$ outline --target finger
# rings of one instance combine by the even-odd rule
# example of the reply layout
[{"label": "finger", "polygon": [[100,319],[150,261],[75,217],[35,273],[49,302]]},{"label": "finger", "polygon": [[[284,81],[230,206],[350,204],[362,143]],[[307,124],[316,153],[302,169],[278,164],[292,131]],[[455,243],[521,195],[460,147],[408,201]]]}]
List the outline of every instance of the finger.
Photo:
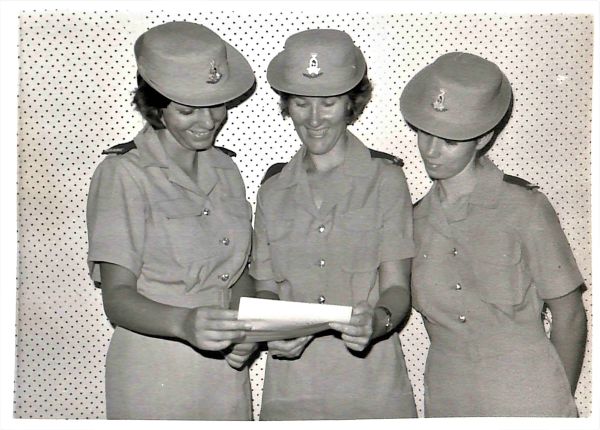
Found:
[{"label": "finger", "polygon": [[238,315],[238,311],[234,310],[223,309],[217,308],[211,308],[206,311],[205,315],[208,319],[223,320],[237,320]]},{"label": "finger", "polygon": [[235,331],[225,331],[205,330],[205,337],[210,340],[218,342],[221,341],[228,341],[230,345],[234,341],[240,342],[245,338],[246,332],[241,330]]},{"label": "finger", "polygon": [[244,365],[245,361],[234,357],[228,356],[225,357],[225,358],[228,364],[232,367],[237,369],[242,367]]},{"label": "finger", "polygon": [[206,329],[219,331],[238,330],[251,330],[252,328],[251,324],[243,321],[233,320],[209,320],[211,319],[203,321],[203,325]]},{"label": "finger", "polygon": [[352,350],[357,351],[359,352],[364,350],[366,346],[366,345],[355,343],[346,342],[345,344],[347,348],[351,349]]}]

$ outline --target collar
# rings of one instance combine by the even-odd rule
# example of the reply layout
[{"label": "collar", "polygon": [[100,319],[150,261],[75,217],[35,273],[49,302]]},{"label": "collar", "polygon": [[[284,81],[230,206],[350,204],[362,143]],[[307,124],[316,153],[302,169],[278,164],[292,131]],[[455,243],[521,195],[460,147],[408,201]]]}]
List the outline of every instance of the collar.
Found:
[{"label": "collar", "polygon": [[[172,163],[160,141],[157,131],[147,124],[138,134],[134,139],[135,143],[140,155],[140,159],[143,167],[154,167],[169,168]],[[221,151],[213,147],[201,152],[201,157],[203,166],[227,169],[235,168],[235,165],[231,158]]]},{"label": "collar", "polygon": [[[498,204],[498,200],[503,180],[503,173],[487,156],[483,156],[480,160],[480,165],[476,172],[477,180],[475,188],[469,198],[468,204],[480,206],[488,208],[495,208]],[[438,182],[436,180],[428,192],[418,203],[414,209],[413,217],[417,219],[425,217],[431,212],[432,200],[439,199],[439,190]]]},{"label": "collar", "polygon": [[[355,177],[369,177],[373,175],[373,170],[376,168],[372,161],[368,148],[355,136],[347,130],[348,144],[345,156],[340,171],[345,175]],[[303,163],[307,149],[305,145],[302,146],[282,170],[279,175],[278,187],[283,188],[288,188],[298,184],[306,180],[306,171]]]}]

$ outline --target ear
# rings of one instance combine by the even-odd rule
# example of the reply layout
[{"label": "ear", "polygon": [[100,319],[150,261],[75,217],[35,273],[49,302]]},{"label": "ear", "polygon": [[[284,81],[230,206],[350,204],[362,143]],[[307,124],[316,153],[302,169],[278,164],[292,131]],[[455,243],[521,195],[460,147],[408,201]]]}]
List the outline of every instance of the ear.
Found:
[{"label": "ear", "polygon": [[478,138],[477,139],[476,150],[480,150],[483,148],[490,142],[494,135],[494,130],[493,130],[491,131],[490,131],[484,135]]}]

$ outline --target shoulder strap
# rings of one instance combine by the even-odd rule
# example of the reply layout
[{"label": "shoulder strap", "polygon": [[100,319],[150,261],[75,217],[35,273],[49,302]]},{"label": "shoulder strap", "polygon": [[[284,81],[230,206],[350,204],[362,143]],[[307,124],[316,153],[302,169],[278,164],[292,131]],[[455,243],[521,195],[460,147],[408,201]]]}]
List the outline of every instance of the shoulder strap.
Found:
[{"label": "shoulder strap", "polygon": [[128,142],[115,145],[109,148],[102,151],[103,156],[104,155],[115,154],[121,155],[126,153],[130,151],[131,150],[136,148],[136,146],[133,140]]},{"label": "shoulder strap", "polygon": [[402,159],[391,154],[386,153],[381,151],[379,151],[369,148],[369,150],[371,158],[381,158],[389,160],[394,164],[403,167],[404,163]]},{"label": "shoulder strap", "polygon": [[234,157],[237,155],[236,152],[224,147],[218,146],[215,145],[214,147],[230,157]]},{"label": "shoulder strap", "polygon": [[518,177],[506,174],[504,174],[503,179],[503,181],[509,183],[523,187],[529,190],[531,190],[539,188],[540,187],[529,182],[528,181]]},{"label": "shoulder strap", "polygon": [[261,186],[267,180],[271,177],[276,175],[280,173],[287,163],[278,163],[271,165],[267,170],[261,182]]}]

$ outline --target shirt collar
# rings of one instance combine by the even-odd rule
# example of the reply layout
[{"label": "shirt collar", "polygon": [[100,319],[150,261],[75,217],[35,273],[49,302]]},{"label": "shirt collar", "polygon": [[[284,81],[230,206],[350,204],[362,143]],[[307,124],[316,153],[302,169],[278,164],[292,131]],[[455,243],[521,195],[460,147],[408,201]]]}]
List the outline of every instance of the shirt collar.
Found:
[{"label": "shirt collar", "polygon": [[488,208],[493,208],[498,206],[498,200],[503,180],[503,173],[486,155],[480,158],[480,165],[477,171],[477,184],[470,196],[469,204],[481,206]]},{"label": "shirt collar", "polygon": [[[469,204],[490,208],[498,207],[498,199],[503,179],[503,173],[486,155],[480,158],[480,166],[477,170],[477,182],[475,188],[469,198]],[[428,192],[418,203],[414,209],[414,218],[418,219],[428,215],[431,210],[432,199],[439,198],[439,193],[437,181],[434,181],[433,185]]]},{"label": "shirt collar", "polygon": [[[348,144],[341,170],[346,176],[363,177],[370,177],[373,173],[374,165],[372,162],[369,150],[359,139],[350,132],[346,131],[348,138]],[[305,145],[302,146],[282,170],[279,177],[279,187],[284,188],[296,185],[306,179],[306,172],[303,161],[307,150]]]},{"label": "shirt collar", "polygon": [[[157,131],[147,124],[138,134],[134,139],[135,144],[138,149],[143,167],[149,167],[154,166],[164,168],[169,168],[171,162],[166,153],[159,139]],[[212,147],[203,152],[203,158],[202,156],[203,165],[217,168],[232,169],[235,165],[231,158],[218,149]]]}]

